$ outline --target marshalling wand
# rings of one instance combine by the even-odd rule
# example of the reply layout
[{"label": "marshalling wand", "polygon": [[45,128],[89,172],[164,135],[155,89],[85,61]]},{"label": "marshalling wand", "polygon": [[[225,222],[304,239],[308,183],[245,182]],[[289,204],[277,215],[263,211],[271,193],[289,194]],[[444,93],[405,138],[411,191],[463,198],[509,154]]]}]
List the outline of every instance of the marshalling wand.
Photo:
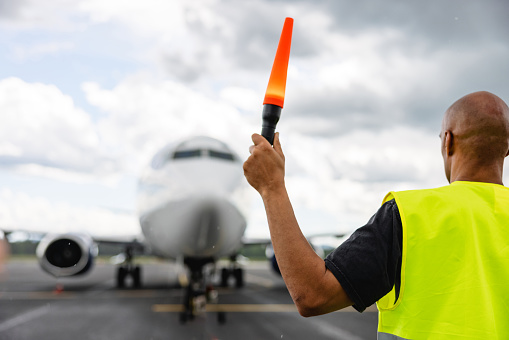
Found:
[{"label": "marshalling wand", "polygon": [[288,17],[285,20],[275,57],[263,103],[262,121],[262,130],[261,135],[267,139],[272,146],[276,127],[279,120],[284,103],[288,64],[290,54],[293,25],[293,19]]}]

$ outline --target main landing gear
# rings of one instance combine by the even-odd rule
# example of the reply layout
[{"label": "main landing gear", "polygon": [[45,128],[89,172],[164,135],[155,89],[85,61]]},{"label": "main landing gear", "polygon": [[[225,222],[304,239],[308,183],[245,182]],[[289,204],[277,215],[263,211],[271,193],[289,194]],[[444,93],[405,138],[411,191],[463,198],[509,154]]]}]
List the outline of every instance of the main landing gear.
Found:
[{"label": "main landing gear", "polygon": [[232,255],[230,258],[231,262],[229,267],[221,269],[221,287],[229,287],[229,278],[232,277],[234,278],[235,288],[242,288],[244,285],[244,273],[242,268],[240,268],[236,260],[236,255]]},{"label": "main landing gear", "polygon": [[117,274],[116,278],[117,288],[125,288],[126,279],[130,276],[132,279],[132,284],[133,288],[141,288],[141,270],[140,266],[135,266],[133,263],[133,246],[127,246],[124,253],[125,255],[125,259],[124,263],[120,265],[117,269]]}]

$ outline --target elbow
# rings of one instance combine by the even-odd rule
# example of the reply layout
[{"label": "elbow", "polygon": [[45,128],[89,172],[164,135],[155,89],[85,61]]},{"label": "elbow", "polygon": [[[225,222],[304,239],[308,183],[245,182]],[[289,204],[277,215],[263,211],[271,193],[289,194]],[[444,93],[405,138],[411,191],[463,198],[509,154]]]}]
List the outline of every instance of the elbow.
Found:
[{"label": "elbow", "polygon": [[347,307],[353,304],[351,300],[344,294],[337,296],[331,296],[327,294],[323,294],[323,290],[321,289],[314,294],[309,291],[303,292],[299,294],[292,295],[294,303],[300,315],[306,318],[325,314],[333,312]]},{"label": "elbow", "polygon": [[324,313],[317,313],[314,309],[302,308],[298,307],[298,311],[301,316],[307,318],[317,316],[322,314]]},{"label": "elbow", "polygon": [[306,296],[301,296],[294,298],[294,302],[300,315],[305,318],[321,315],[327,313],[324,309],[324,306],[315,299],[310,298]]}]

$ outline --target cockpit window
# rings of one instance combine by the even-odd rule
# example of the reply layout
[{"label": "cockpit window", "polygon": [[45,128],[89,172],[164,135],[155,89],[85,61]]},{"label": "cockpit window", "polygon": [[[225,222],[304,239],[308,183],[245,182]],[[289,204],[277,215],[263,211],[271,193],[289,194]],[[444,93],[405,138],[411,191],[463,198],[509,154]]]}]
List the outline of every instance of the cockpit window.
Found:
[{"label": "cockpit window", "polygon": [[187,150],[174,151],[172,159],[183,159],[190,158],[207,157],[214,158],[223,160],[234,161],[234,157],[233,154],[226,152],[218,151],[210,149],[206,150],[197,149]]},{"label": "cockpit window", "polygon": [[199,157],[203,154],[202,153],[200,149],[196,149],[192,150],[188,150],[176,151],[173,155],[173,159],[192,158]]},{"label": "cockpit window", "polygon": [[218,161],[234,162],[238,160],[238,156],[231,151],[226,144],[212,138],[206,137],[197,137],[183,141],[175,147],[173,144],[168,145],[157,153],[154,157],[151,164],[153,169],[161,169],[169,162],[183,160],[194,160],[206,158],[214,159]]},{"label": "cockpit window", "polygon": [[211,158],[216,158],[233,161],[234,160],[234,156],[230,153],[223,152],[211,150],[208,150],[208,153]]}]

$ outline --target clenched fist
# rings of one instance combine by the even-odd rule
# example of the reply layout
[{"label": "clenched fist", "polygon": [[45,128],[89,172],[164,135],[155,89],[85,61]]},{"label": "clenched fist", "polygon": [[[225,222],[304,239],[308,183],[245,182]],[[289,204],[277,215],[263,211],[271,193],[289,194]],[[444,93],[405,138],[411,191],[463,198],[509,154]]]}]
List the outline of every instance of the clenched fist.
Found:
[{"label": "clenched fist", "polygon": [[252,140],[254,144],[249,149],[251,156],[245,162],[243,166],[245,176],[250,185],[254,187],[260,194],[263,197],[273,191],[284,189],[285,160],[279,139],[279,132],[274,135],[274,147],[262,136],[258,134],[252,134]]}]

